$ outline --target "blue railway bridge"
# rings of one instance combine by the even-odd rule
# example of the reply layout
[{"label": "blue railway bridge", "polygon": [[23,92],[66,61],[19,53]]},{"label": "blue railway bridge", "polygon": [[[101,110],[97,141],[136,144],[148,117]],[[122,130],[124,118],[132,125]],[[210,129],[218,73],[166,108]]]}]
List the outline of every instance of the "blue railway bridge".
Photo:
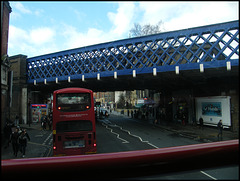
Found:
[{"label": "blue railway bridge", "polygon": [[130,90],[137,89],[177,89],[195,86],[200,87],[206,83],[210,86],[214,86],[219,84],[223,86],[230,86],[238,82],[239,50],[239,20],[230,22],[199,27],[175,31],[167,32],[141,37],[131,38],[115,41],[89,46],[33,57],[27,59],[27,84],[34,90],[45,90],[46,86],[50,90],[66,87],[76,86],[89,88],[98,91]]}]

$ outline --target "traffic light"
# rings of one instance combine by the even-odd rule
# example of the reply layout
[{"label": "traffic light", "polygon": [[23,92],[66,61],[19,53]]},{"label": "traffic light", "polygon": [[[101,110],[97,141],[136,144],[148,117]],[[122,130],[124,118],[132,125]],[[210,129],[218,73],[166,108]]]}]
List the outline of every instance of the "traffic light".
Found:
[{"label": "traffic light", "polygon": [[95,105],[97,107],[101,107],[101,102],[96,102]]}]

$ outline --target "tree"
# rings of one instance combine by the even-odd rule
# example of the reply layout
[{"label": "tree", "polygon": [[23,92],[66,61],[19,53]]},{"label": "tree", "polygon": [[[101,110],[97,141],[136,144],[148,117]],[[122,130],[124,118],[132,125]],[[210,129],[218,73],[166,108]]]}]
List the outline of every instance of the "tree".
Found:
[{"label": "tree", "polygon": [[125,104],[125,97],[123,93],[122,92],[119,96],[119,99],[117,103],[117,108],[124,108]]},{"label": "tree", "polygon": [[164,24],[163,21],[160,20],[156,25],[147,24],[143,25],[143,26],[138,23],[134,23],[134,27],[130,30],[129,36],[132,37],[136,37],[148,35],[155,34],[162,32],[164,30],[163,25]]}]

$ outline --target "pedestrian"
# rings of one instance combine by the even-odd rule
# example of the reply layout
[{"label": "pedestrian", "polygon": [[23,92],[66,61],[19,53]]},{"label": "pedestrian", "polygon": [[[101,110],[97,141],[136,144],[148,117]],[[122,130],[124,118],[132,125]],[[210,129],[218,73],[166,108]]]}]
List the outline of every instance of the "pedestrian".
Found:
[{"label": "pedestrian", "polygon": [[41,122],[42,130],[46,130],[47,117],[46,116],[42,116],[44,117],[41,117]]},{"label": "pedestrian", "polygon": [[30,138],[27,132],[25,131],[27,130],[23,130],[20,135],[19,138],[19,145],[21,153],[23,154],[22,157],[25,157],[25,153],[27,144],[27,138],[30,142]]},{"label": "pedestrian", "polygon": [[203,131],[203,118],[201,116],[199,119],[200,127]]},{"label": "pedestrian", "polygon": [[18,143],[19,137],[19,130],[17,127],[14,132],[11,134],[11,137],[10,142],[12,143],[13,153],[14,151],[14,156],[17,157],[18,150],[19,148],[19,143],[18,145],[19,141]]},{"label": "pedestrian", "polygon": [[218,131],[218,142],[219,140],[219,135],[220,137],[221,142],[222,140],[222,135],[223,127],[222,120],[219,120],[218,125],[217,123]]},{"label": "pedestrian", "polygon": [[7,144],[4,148],[7,148],[9,145],[12,132],[11,124],[7,121],[5,126],[4,129],[4,133],[6,141],[6,145]]},{"label": "pedestrian", "polygon": [[52,123],[52,119],[50,115],[49,114],[48,121],[49,130],[51,130]]},{"label": "pedestrian", "polygon": [[15,123],[15,126],[18,126],[19,124],[19,117],[20,116],[16,115],[14,123]]},{"label": "pedestrian", "polygon": [[149,112],[147,110],[145,116],[146,120],[148,120]]},{"label": "pedestrian", "polygon": [[185,125],[187,124],[185,124],[186,122],[185,121],[186,117],[184,113],[182,115],[182,125],[186,126]]}]

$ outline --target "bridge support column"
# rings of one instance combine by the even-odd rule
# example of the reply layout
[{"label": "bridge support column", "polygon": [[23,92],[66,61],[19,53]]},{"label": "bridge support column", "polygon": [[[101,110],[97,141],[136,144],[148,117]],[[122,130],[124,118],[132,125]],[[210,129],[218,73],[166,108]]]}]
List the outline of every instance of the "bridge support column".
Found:
[{"label": "bridge support column", "polygon": [[27,114],[28,100],[27,92],[27,88],[22,88],[22,97],[21,104],[22,102],[21,108],[22,116],[23,124],[27,124],[28,120]]},{"label": "bridge support column", "polygon": [[27,101],[27,93],[26,72],[26,60],[27,56],[23,55],[19,54],[21,55],[17,55],[9,57],[9,61],[11,65],[10,67],[10,71],[14,72],[13,73],[12,94],[10,94],[11,103],[10,110],[10,119],[13,123],[16,118],[17,115],[19,118],[19,123],[22,124],[26,124],[27,122],[27,110],[28,106]]}]

